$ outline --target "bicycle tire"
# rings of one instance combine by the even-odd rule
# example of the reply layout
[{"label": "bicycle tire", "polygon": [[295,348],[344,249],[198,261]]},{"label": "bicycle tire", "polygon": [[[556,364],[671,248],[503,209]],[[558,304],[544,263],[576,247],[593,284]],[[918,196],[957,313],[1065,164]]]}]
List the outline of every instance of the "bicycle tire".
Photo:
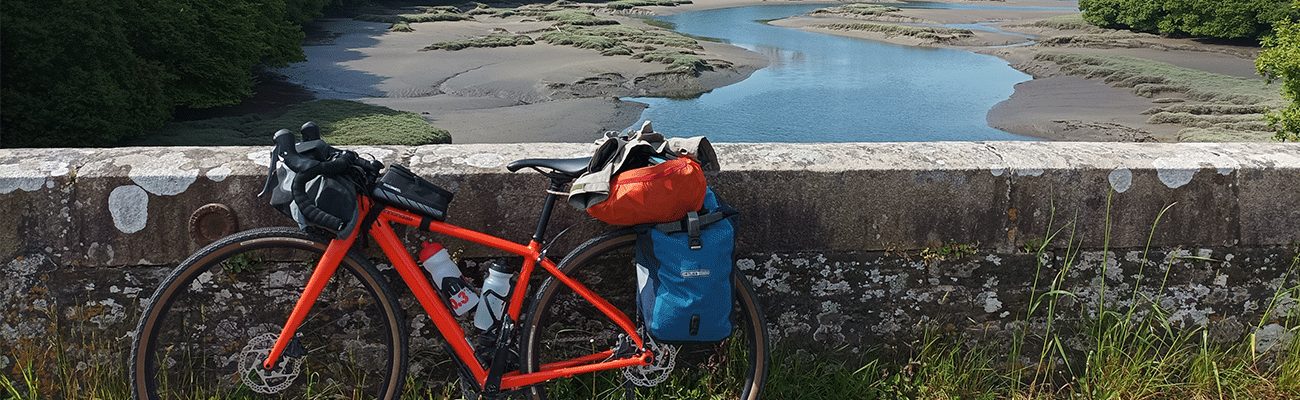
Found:
[{"label": "bicycle tire", "polygon": [[[302,289],[301,283],[284,278],[296,273],[305,276],[328,245],[328,239],[291,228],[261,228],[233,234],[206,246],[177,266],[162,282],[150,299],[135,330],[129,362],[132,397],[136,399],[177,398],[174,393],[159,394],[159,377],[168,373],[159,369],[159,345],[176,346],[165,341],[175,328],[168,324],[168,317],[175,318],[172,324],[192,323],[187,313],[196,309],[203,316],[204,306],[176,305],[188,295],[201,299],[195,291],[204,292],[202,276],[207,272],[208,283],[223,277],[271,276],[260,289],[272,287],[267,282],[278,279],[274,292],[291,303],[296,301]],[[376,370],[385,376],[371,384],[376,388],[374,393],[359,395],[353,385],[353,397],[394,399],[400,397],[407,370],[407,331],[402,309],[387,282],[372,264],[355,252],[349,252],[299,332],[309,325],[326,324],[323,328],[373,331],[384,351],[371,354],[350,354],[359,365],[362,357],[383,358]],[[323,339],[300,336],[305,348],[302,360],[324,357],[328,362],[300,361],[307,370],[307,378],[296,374],[290,383],[332,378],[310,368],[316,365],[326,367],[345,355],[334,352],[335,347],[349,344],[323,343]],[[304,264],[306,271],[285,271],[282,262],[267,268],[243,264],[251,254],[284,254],[291,251],[310,253]],[[270,310],[262,324],[282,324],[288,315],[272,304],[255,303],[252,309],[241,304],[231,307],[249,310],[249,314]],[[220,332],[224,327],[236,333],[250,330],[227,322],[238,317],[227,317],[205,330],[207,319],[200,319],[204,324],[193,330]],[[358,307],[339,319],[327,314],[336,304],[339,308]],[[235,382],[231,393],[215,395],[219,398],[260,397],[240,395],[241,383]],[[162,358],[168,369],[177,364],[168,348]],[[210,344],[191,345],[179,339],[183,346],[203,347],[201,356],[207,356]],[[212,377],[200,377],[220,382],[224,377],[219,369]],[[344,282],[355,283],[359,291],[345,291]],[[339,293],[340,301],[325,299],[327,294]],[[234,337],[239,334],[214,333],[211,335]],[[238,363],[229,372],[239,376]],[[207,366],[209,362],[198,356],[200,365]],[[288,393],[279,393],[278,397],[298,397]],[[264,330],[278,335],[278,328]],[[349,390],[347,386],[339,384],[339,391]],[[233,287],[253,286],[236,282]],[[245,326],[255,326],[255,321],[247,321]],[[241,337],[229,340],[237,345]],[[186,349],[180,358],[191,354]],[[224,295],[230,296],[228,287]]]},{"label": "bicycle tire", "polygon": [[[733,397],[726,395],[720,397],[752,400],[760,398],[766,381],[769,364],[768,337],[762,311],[747,280],[737,271],[733,270],[732,278],[733,288],[733,336],[717,346],[722,350],[741,337],[747,351],[748,365],[743,368],[744,380]],[[623,282],[599,282],[600,288],[590,287],[612,302],[616,302],[604,293],[616,290],[635,292],[635,273],[630,256],[637,235],[629,229],[605,233],[582,244],[563,258],[558,267],[562,272],[589,285],[598,283],[580,279],[584,266],[604,267],[594,262],[607,255],[617,259],[627,258],[626,271],[606,268],[600,276],[607,276],[612,272],[630,273],[634,280]],[[557,293],[568,287],[549,276],[539,288],[524,319],[522,334],[523,342],[521,362],[526,372],[535,372],[543,362],[541,354],[545,348],[539,342],[539,336],[543,336],[544,320],[549,316],[548,308],[565,301],[556,299]],[[616,387],[601,394],[597,389],[575,396],[591,398],[603,397],[622,398],[622,388]],[[527,393],[534,399],[547,399],[547,391],[543,383],[527,389]],[[615,304],[641,326],[633,304],[627,304],[627,298],[622,298],[624,305]],[[680,397],[669,393],[649,393],[650,398]],[[592,318],[604,320],[612,327],[613,323],[607,320],[601,313],[591,313]],[[582,351],[609,349],[593,347]],[[654,388],[640,388],[639,390],[659,390]],[[697,392],[685,396],[698,396]]]}]

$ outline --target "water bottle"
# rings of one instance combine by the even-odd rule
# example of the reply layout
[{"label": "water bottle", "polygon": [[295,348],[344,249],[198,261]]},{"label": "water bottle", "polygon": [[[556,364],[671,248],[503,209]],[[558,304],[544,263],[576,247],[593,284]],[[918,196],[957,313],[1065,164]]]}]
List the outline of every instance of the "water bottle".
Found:
[{"label": "water bottle", "polygon": [[513,274],[505,267],[498,263],[492,262],[489,268],[489,273],[483,283],[482,292],[482,299],[479,303],[474,320],[474,324],[478,329],[486,331],[492,328],[496,323],[502,319],[504,306],[511,285],[510,280]]},{"label": "water bottle", "polygon": [[425,242],[422,246],[419,257],[425,270],[429,273],[435,286],[448,301],[450,307],[457,316],[464,315],[476,306],[480,299],[462,275],[460,270],[450,258],[447,251],[440,244],[432,242]]}]

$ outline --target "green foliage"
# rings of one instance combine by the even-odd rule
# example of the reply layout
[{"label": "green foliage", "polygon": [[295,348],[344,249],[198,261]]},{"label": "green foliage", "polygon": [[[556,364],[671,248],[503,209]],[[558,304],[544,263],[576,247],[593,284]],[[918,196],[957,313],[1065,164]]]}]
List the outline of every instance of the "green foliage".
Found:
[{"label": "green foliage", "polygon": [[432,126],[417,114],[357,102],[340,100],[317,100],[292,106],[283,114],[272,116],[258,114],[171,123],[162,128],[159,133],[134,144],[140,145],[188,146],[205,145],[266,145],[270,143],[272,133],[281,128],[294,128],[309,120],[314,121],[321,126],[323,135],[331,144],[344,145],[377,145],[381,144],[416,145],[439,143],[450,143],[451,139],[447,132]]},{"label": "green foliage", "polygon": [[[73,6],[32,1],[0,1],[0,88],[0,126],[4,130],[3,143],[7,147],[93,146],[109,144],[158,127],[168,117],[172,106],[166,97],[165,67],[138,55],[131,46],[128,16],[133,10],[117,2],[87,2]],[[78,21],[74,23],[52,24],[52,20]]]},{"label": "green foliage", "polygon": [[445,50],[452,51],[475,47],[509,47],[534,44],[534,40],[530,37],[526,35],[520,35],[501,33],[494,33],[487,35],[459,40],[436,43],[432,44],[421,49],[421,51],[436,50]]},{"label": "green foliage", "polygon": [[237,103],[252,93],[253,69],[260,65],[278,66],[303,58],[299,45],[303,37],[299,24],[319,15],[329,0],[164,0],[139,2],[59,0],[55,1],[7,0],[0,3],[0,95],[0,125],[5,133],[4,146],[106,146],[137,138],[163,125],[175,107],[204,108]]},{"label": "green foliage", "polygon": [[1144,32],[1228,39],[1260,39],[1269,33],[1273,24],[1291,15],[1297,15],[1295,10],[1288,11],[1288,0],[1080,0],[1079,5],[1085,20],[1095,25],[1107,28],[1128,29]]},{"label": "green foliage", "polygon": [[[1277,25],[1274,35],[1264,40],[1264,50],[1256,61],[1258,71],[1271,79],[1282,79],[1282,94],[1291,103],[1277,112],[1269,114],[1269,121],[1279,140],[1300,141],[1300,22],[1287,21]],[[1300,0],[1294,2],[1296,10],[1300,10]]]}]

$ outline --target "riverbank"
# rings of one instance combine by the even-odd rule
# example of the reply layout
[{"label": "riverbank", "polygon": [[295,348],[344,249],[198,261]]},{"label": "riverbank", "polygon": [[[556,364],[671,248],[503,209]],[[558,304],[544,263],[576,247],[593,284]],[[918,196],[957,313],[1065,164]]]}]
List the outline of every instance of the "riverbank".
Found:
[{"label": "riverbank", "polygon": [[766,65],[765,57],[734,46],[685,37],[601,4],[553,4],[502,8],[453,9],[445,8],[382,10],[385,14],[319,21],[305,50],[307,60],[279,70],[286,80],[304,86],[320,97],[353,100],[420,114],[431,123],[450,132],[456,143],[547,142],[583,142],[593,140],[603,131],[625,129],[638,119],[645,105],[617,100],[624,96],[692,96],[739,81]]},{"label": "riverbank", "polygon": [[[732,45],[676,33],[646,16],[755,5],[798,4],[822,9],[766,22],[775,26],[917,47],[950,48],[996,56],[1035,79],[1015,85],[1014,93],[979,117],[989,126],[1014,134],[1056,140],[1107,141],[1230,141],[1270,139],[1261,112],[1282,102],[1275,86],[1254,75],[1253,60],[1258,48],[1207,43],[1095,28],[1080,20],[1075,1],[1038,0],[841,3],[774,0],[700,0],[687,4],[669,0],[625,0],[611,3],[561,3],[506,6],[417,7],[397,9],[367,9],[353,18],[321,20],[312,27],[304,49],[308,60],[274,71],[289,86],[300,86],[317,98],[350,100],[407,112],[447,131],[457,143],[550,142],[587,142],[603,131],[625,129],[643,116],[646,105],[626,98],[653,103],[660,97],[691,97],[744,80],[779,55],[759,54]],[[214,136],[204,121],[169,125],[167,138],[151,141],[193,144]],[[894,133],[926,131],[921,124],[912,124]],[[834,107],[819,106],[801,113],[830,112]],[[275,117],[275,110],[266,110],[256,120]],[[206,130],[188,135],[195,125]],[[942,140],[978,140],[961,136]]]},{"label": "riverbank", "polygon": [[[988,112],[989,125],[1012,133],[1054,140],[1097,141],[1271,141],[1261,112],[1281,104],[1278,88],[1255,75],[1253,63],[1258,47],[1217,44],[1102,29],[1086,24],[1078,15],[1076,1],[1008,0],[995,3],[953,0],[932,2],[969,5],[959,9],[908,8],[908,4],[864,3],[830,5],[811,14],[767,22],[772,25],[911,46],[954,48],[997,56],[1036,79],[1018,84],[1013,95]],[[980,4],[998,7],[980,9]]]}]

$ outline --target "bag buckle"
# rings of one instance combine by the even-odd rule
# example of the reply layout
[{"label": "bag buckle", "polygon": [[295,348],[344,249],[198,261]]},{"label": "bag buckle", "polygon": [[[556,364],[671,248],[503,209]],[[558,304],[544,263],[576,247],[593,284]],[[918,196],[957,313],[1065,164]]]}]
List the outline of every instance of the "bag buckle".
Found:
[{"label": "bag buckle", "polygon": [[702,241],[700,237],[700,218],[697,212],[692,211],[687,213],[686,221],[687,225],[688,238],[689,238],[688,242],[690,250],[700,250],[702,247]]}]

